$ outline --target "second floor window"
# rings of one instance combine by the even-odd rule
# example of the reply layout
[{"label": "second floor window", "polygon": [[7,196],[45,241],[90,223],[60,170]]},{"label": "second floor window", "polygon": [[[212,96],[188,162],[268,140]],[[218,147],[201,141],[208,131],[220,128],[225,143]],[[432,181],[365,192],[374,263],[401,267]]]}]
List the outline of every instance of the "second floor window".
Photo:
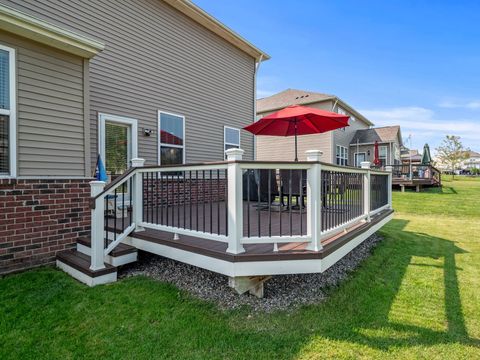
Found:
[{"label": "second floor window", "polygon": [[348,165],[348,150],[347,148],[343,146],[337,145],[336,148],[336,163],[337,165],[346,166]]},{"label": "second floor window", "polygon": [[182,116],[164,112],[159,112],[159,129],[158,133],[159,139],[159,165],[166,165],[183,164],[185,157],[184,133],[185,129],[185,118]]},{"label": "second floor window", "polygon": [[380,165],[382,166],[384,166],[388,165],[387,162],[387,146],[380,146],[379,149],[379,155]]}]

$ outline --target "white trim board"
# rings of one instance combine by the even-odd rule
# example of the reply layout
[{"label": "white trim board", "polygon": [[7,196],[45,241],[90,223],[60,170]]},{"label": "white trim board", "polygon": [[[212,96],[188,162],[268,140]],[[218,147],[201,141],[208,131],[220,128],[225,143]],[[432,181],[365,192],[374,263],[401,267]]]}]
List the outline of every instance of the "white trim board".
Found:
[{"label": "white trim board", "polygon": [[105,167],[106,163],[105,155],[106,151],[105,146],[105,136],[106,132],[105,125],[108,122],[117,123],[125,125],[130,126],[130,131],[129,138],[131,146],[130,160],[138,157],[138,127],[136,119],[103,113],[99,113],[98,116],[99,121],[98,138],[98,150]]},{"label": "white trim board", "polygon": [[9,52],[9,84],[10,110],[2,109],[1,114],[10,116],[9,117],[9,174],[0,174],[0,179],[16,178],[17,174],[17,116],[16,101],[17,97],[16,88],[16,52],[14,48],[8,47],[0,44],[0,49]]},{"label": "white trim board", "polygon": [[324,271],[337,262],[372,234],[393,218],[393,214],[391,214],[379,222],[323,259],[312,259],[264,261],[232,262],[164,245],[133,237],[129,237],[123,242],[142,250],[211,271],[232,277],[242,276],[278,275],[308,273],[319,273]]},{"label": "white trim board", "polygon": [[[161,165],[161,146],[163,145],[166,147],[180,148],[183,149],[182,155],[182,164],[186,164],[186,119],[184,115],[177,114],[161,110],[157,110],[157,161],[158,165]],[[161,114],[164,114],[182,118],[183,124],[183,144],[181,145],[169,144],[165,143],[161,143]]]}]

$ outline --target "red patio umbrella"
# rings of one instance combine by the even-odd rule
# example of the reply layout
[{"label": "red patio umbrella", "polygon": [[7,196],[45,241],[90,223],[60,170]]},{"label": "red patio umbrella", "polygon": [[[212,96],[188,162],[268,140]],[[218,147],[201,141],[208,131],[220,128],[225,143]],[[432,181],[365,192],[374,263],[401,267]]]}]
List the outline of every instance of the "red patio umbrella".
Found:
[{"label": "red patio umbrella", "polygon": [[379,166],[381,163],[379,157],[379,148],[378,141],[375,141],[374,148],[374,160],[373,162],[375,166]]},{"label": "red patio umbrella", "polygon": [[244,129],[256,135],[283,136],[295,136],[295,161],[298,161],[297,152],[297,135],[304,135],[321,133],[330,131],[348,126],[349,116],[339,114],[323,110],[297,105],[292,105],[269,115],[245,127]]}]

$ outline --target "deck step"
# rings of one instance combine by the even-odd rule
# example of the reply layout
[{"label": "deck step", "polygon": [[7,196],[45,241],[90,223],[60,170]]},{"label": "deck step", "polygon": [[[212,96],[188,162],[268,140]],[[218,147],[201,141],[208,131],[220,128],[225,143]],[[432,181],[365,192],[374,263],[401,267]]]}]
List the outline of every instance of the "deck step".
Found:
[{"label": "deck step", "polygon": [[106,263],[105,268],[94,271],[90,269],[90,257],[76,250],[67,250],[57,254],[56,261],[56,265],[61,269],[73,277],[89,286],[92,286],[114,282],[117,280],[117,269],[116,267]]},{"label": "deck step", "polygon": [[[109,264],[115,266],[120,266],[128,264],[137,261],[137,254],[138,252],[136,248],[132,246],[125,244],[121,243],[115,247],[110,254],[105,257],[105,261]],[[77,240],[77,251],[78,251],[90,257],[91,251],[91,241],[89,237],[83,237],[78,239]]]}]

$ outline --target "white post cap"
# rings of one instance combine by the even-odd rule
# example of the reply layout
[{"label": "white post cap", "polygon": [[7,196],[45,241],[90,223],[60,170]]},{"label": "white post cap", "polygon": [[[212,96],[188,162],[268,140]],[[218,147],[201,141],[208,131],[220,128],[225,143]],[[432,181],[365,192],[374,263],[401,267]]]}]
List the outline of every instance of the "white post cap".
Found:
[{"label": "white post cap", "polygon": [[139,158],[135,158],[131,159],[131,161],[132,167],[143,167],[145,162],[145,159]]},{"label": "white post cap", "polygon": [[227,150],[226,149],[225,153],[227,157],[227,160],[242,160],[244,152],[244,150],[239,148],[232,148]]},{"label": "white post cap", "polygon": [[363,161],[365,162],[361,162],[361,168],[366,169],[370,169],[371,167],[371,162],[367,161]]},{"label": "white post cap", "polygon": [[107,182],[102,181],[98,181],[96,180],[94,181],[90,181],[89,183],[91,187],[91,196],[93,197],[97,195],[103,191],[105,187],[106,183]]},{"label": "white post cap", "polygon": [[393,172],[393,166],[389,165],[388,165],[386,166],[385,167],[385,171],[389,172]]},{"label": "white post cap", "polygon": [[323,154],[323,152],[319,150],[308,150],[305,152],[307,159],[307,161],[319,161]]}]

